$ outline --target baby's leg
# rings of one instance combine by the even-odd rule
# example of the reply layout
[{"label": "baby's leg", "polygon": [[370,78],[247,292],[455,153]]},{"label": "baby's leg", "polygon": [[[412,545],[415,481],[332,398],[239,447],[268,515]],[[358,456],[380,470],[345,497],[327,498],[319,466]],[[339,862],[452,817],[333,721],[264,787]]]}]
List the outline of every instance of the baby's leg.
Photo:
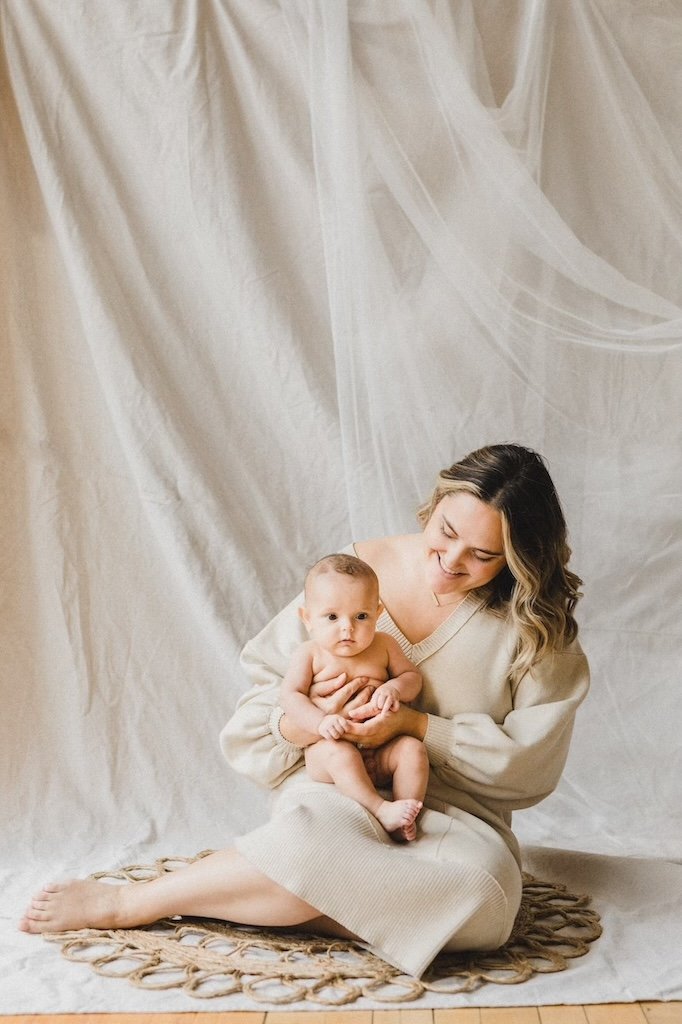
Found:
[{"label": "baby's leg", "polygon": [[[424,744],[413,736],[401,735],[392,740],[377,751],[377,766],[379,777],[391,777],[394,801],[402,801],[409,800],[416,801],[421,810],[426,791],[429,773],[429,761]],[[402,826],[395,838],[409,841],[417,838],[416,814],[412,821]]]},{"label": "baby's leg", "polygon": [[390,834],[407,827],[415,819],[421,808],[421,803],[411,799],[403,799],[391,801],[384,800],[372,784],[365,768],[362,755],[350,741],[322,739],[306,749],[305,757],[308,773],[315,781],[335,784],[339,791],[355,800],[372,813]]}]

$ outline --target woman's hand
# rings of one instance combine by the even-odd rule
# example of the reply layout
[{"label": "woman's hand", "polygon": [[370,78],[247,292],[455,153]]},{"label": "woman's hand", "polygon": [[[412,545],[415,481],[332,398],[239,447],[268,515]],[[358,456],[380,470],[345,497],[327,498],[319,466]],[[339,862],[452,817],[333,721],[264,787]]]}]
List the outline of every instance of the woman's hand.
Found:
[{"label": "woman's hand", "polygon": [[352,718],[356,710],[367,705],[374,691],[373,682],[366,677],[357,677],[347,682],[347,673],[343,673],[331,679],[313,683],[309,692],[309,696],[314,705],[320,709],[325,715],[333,715],[342,714],[348,718]]},{"label": "woman's hand", "polygon": [[412,708],[401,706],[397,712],[383,712],[364,721],[357,721],[355,715],[350,722],[344,738],[360,745],[365,748],[375,748],[382,745],[400,734],[412,735],[423,741],[426,732],[427,720],[426,715]]},{"label": "woman's hand", "polygon": [[[331,679],[313,683],[309,691],[309,696],[314,705],[320,709],[325,716],[334,715],[343,715],[346,719],[357,709],[366,706],[374,691],[374,683],[366,677],[359,677],[349,681],[345,672]],[[279,720],[279,729],[284,739],[302,748],[310,745],[320,738],[318,733],[311,733],[299,727],[285,714]]]}]

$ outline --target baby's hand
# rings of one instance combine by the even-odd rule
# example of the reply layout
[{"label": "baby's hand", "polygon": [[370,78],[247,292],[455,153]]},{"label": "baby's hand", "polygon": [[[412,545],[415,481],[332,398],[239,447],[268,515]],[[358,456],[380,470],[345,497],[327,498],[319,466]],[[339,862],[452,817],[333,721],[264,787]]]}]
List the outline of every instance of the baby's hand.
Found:
[{"label": "baby's hand", "polygon": [[348,722],[342,715],[336,714],[331,714],[324,717],[321,721],[318,727],[318,732],[323,738],[332,739],[338,739],[344,735],[348,727]]},{"label": "baby's hand", "polygon": [[390,679],[388,681],[379,685],[375,691],[372,698],[372,703],[381,713],[385,714],[399,711],[400,705],[400,696],[398,691]]}]

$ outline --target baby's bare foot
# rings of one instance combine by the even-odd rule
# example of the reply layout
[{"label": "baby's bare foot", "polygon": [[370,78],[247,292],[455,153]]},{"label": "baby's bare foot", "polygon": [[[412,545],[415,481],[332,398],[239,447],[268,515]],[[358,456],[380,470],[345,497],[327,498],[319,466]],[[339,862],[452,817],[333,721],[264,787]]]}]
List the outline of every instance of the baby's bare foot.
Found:
[{"label": "baby's bare foot", "polygon": [[[409,799],[390,801],[383,801],[377,811],[376,816],[387,832],[393,835],[398,834],[404,839],[416,838],[416,819],[422,807],[422,801]],[[407,833],[414,825],[414,834],[408,837]]]},{"label": "baby's bare foot", "polygon": [[396,841],[401,842],[407,842],[415,840],[417,837],[417,825],[416,820],[402,827],[392,834],[392,838]]},{"label": "baby's bare foot", "polygon": [[122,892],[129,887],[87,880],[70,880],[72,881],[48,883],[32,900],[19,925],[20,930],[31,933],[70,931],[89,927],[102,929],[125,926],[122,903]]}]

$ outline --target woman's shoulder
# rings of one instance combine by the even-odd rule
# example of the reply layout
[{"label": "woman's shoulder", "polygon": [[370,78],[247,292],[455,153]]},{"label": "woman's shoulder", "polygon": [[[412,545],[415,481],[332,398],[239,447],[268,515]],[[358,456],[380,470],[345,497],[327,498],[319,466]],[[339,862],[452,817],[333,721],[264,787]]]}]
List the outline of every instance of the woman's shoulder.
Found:
[{"label": "woman's shoulder", "polygon": [[408,534],[386,536],[355,542],[352,547],[356,556],[369,564],[379,573],[382,568],[388,565],[395,565],[411,557],[415,547],[415,541],[419,540],[420,534]]}]

